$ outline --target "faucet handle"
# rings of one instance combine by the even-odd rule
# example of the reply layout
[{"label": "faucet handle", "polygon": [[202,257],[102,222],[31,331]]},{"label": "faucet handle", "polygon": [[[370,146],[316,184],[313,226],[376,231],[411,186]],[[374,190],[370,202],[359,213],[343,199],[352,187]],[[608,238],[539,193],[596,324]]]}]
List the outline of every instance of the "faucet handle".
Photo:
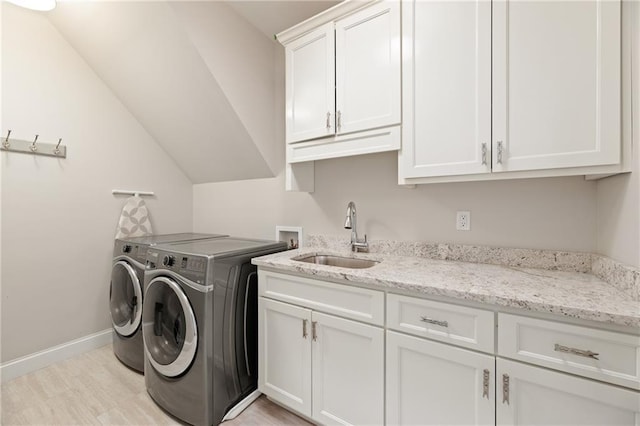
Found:
[{"label": "faucet handle", "polygon": [[352,245],[352,251],[357,252],[362,251],[364,252],[368,252],[369,248],[369,247],[367,239],[367,235],[365,234],[364,238],[365,239],[361,240],[356,239],[356,241],[352,242],[351,247]]}]

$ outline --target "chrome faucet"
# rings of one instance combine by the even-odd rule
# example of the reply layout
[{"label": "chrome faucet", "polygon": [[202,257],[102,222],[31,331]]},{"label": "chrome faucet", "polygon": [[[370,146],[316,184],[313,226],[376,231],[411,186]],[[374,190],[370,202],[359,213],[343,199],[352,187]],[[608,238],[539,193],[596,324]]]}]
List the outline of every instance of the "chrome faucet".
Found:
[{"label": "chrome faucet", "polygon": [[369,248],[366,233],[363,240],[358,239],[357,232],[357,224],[356,209],[354,201],[350,201],[348,205],[346,214],[346,218],[344,226],[345,229],[351,229],[351,247],[352,251],[356,252],[360,251],[367,252]]}]

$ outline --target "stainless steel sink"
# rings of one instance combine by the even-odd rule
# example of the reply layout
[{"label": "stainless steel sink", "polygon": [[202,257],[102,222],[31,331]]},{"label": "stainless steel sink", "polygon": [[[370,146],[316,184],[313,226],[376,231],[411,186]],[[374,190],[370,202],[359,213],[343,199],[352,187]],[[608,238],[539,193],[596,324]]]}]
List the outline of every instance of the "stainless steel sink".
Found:
[{"label": "stainless steel sink", "polygon": [[378,261],[363,259],[345,257],[330,255],[323,255],[320,254],[316,255],[311,255],[295,258],[292,260],[309,263],[354,269],[360,269],[369,268],[379,263]]}]

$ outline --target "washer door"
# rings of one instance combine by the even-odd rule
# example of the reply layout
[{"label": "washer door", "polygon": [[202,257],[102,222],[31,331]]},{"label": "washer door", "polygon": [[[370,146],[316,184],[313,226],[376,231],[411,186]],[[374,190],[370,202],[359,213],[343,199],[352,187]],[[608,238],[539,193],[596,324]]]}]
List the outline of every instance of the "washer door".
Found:
[{"label": "washer door", "polygon": [[197,328],[195,316],[187,297],[176,281],[167,277],[157,277],[150,281],[146,289],[143,313],[143,333],[146,353],[149,361],[157,372],[167,377],[175,377],[184,373],[190,366],[196,354],[197,344]]},{"label": "washer door", "polygon": [[110,310],[113,326],[116,332],[120,335],[126,337],[130,336],[135,333],[141,323],[142,311],[142,289],[134,268],[130,264],[125,261],[119,261],[114,264],[112,270],[110,292]]}]

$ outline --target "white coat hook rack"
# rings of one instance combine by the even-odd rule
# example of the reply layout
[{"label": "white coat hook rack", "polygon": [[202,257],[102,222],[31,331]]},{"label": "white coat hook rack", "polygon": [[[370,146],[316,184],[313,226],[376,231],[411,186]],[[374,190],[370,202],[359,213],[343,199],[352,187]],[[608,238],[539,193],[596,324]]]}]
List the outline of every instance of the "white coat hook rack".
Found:
[{"label": "white coat hook rack", "polygon": [[49,156],[61,158],[66,158],[66,146],[61,144],[63,138],[59,138],[57,144],[53,143],[42,143],[38,142],[39,135],[35,135],[34,141],[28,141],[16,139],[10,139],[11,130],[8,130],[6,137],[3,138],[0,150],[4,151]]},{"label": "white coat hook rack", "polygon": [[148,191],[144,191],[124,190],[114,189],[113,191],[112,189],[112,194],[117,195],[130,195],[138,197],[143,196],[154,196],[155,194],[154,192]]}]

